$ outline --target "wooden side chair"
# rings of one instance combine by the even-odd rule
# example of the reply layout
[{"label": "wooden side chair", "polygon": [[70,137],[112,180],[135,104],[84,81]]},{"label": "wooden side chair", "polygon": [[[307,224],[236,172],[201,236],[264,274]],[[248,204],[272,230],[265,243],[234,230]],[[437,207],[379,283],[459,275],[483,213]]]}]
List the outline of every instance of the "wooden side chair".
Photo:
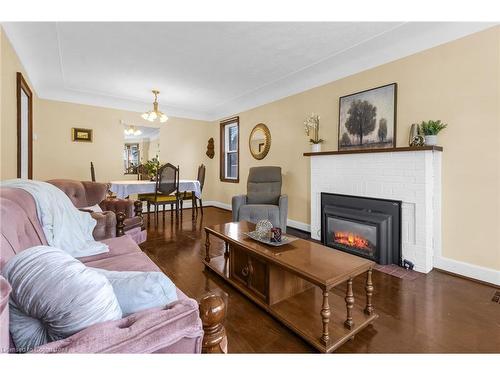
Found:
[{"label": "wooden side chair", "polygon": [[137,167],[136,172],[137,170],[137,179],[140,180],[149,180],[150,178],[148,174],[144,164],[139,164]]},{"label": "wooden side chair", "polygon": [[95,170],[94,167],[93,162],[90,162],[90,168],[91,176],[91,180],[92,182],[96,182],[95,174]]},{"label": "wooden side chair", "polygon": [[[91,180],[92,182],[96,182],[95,171],[95,170],[93,162],[90,162],[90,166]],[[107,196],[109,198],[116,198],[116,195],[108,189]]]},{"label": "wooden side chair", "polygon": [[170,204],[172,212],[175,204],[176,217],[178,214],[180,205],[179,182],[179,168],[168,163],[159,168],[157,176],[155,192],[150,194],[141,194],[141,199],[144,199],[147,203],[147,210],[150,211],[150,206],[154,204],[155,210],[155,221],[158,222],[159,206],[162,205],[164,215],[166,205]]},{"label": "wooden side chair", "polygon": [[[181,195],[181,211],[182,209],[183,201],[186,200],[191,200],[192,204],[193,215],[194,217],[194,210],[198,211],[198,201],[199,201],[200,208],[202,216],[203,215],[203,211],[202,198],[197,198],[194,192],[183,192]],[[204,182],[205,180],[206,168],[203,163],[198,168],[197,180],[198,180],[200,184],[200,189],[202,193],[203,190]]]}]

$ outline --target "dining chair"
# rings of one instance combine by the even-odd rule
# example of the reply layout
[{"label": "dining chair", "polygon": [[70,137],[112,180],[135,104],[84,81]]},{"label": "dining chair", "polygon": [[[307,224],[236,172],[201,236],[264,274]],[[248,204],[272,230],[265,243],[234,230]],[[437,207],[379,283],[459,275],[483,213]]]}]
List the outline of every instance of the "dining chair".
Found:
[{"label": "dining chair", "polygon": [[175,212],[177,217],[179,210],[179,203],[180,199],[179,188],[179,167],[176,167],[169,163],[168,163],[159,168],[157,175],[156,184],[154,193],[141,195],[142,197],[147,203],[147,211],[150,212],[150,206],[154,204],[155,210],[155,221],[158,222],[159,206],[163,205],[163,215],[165,212],[165,205],[170,204],[172,212],[175,204]]},{"label": "dining chair", "polygon": [[92,160],[90,163],[91,180],[92,182],[96,182],[95,173],[95,171],[94,166]]},{"label": "dining chair", "polygon": [[136,172],[137,170],[137,179],[140,180],[150,180],[149,174],[147,172],[146,168],[144,164],[139,164],[137,167]]},{"label": "dining chair", "polygon": [[[193,216],[194,214],[194,210],[198,211],[198,206],[197,202],[199,201],[201,213],[203,216],[203,211],[202,198],[197,198],[194,192],[183,192],[181,195],[181,209],[182,211],[183,201],[186,200],[191,200],[192,204]],[[200,190],[202,193],[203,189],[205,179],[206,169],[206,168],[204,164],[202,164],[198,167],[197,180],[199,181],[200,185]]]}]

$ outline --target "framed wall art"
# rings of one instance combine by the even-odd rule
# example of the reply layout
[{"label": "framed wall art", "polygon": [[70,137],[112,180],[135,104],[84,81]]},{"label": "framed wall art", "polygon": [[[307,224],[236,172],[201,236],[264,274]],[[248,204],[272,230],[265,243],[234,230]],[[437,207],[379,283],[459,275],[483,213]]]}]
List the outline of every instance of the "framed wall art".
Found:
[{"label": "framed wall art", "polygon": [[338,150],[353,150],[368,149],[391,148],[395,147],[396,141],[396,116],[397,94],[397,84],[393,83],[387,85],[340,97],[339,102],[339,109]]},{"label": "framed wall art", "polygon": [[74,128],[72,128],[72,141],[79,142],[92,142],[93,140],[93,133],[92,129]]}]

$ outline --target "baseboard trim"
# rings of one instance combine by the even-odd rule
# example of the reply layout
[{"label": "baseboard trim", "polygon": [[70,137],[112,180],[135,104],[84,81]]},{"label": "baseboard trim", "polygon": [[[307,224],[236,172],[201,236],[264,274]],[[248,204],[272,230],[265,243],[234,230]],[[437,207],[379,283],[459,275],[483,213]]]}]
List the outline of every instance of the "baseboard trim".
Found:
[{"label": "baseboard trim", "polygon": [[290,219],[288,219],[287,222],[287,226],[306,232],[310,233],[311,228],[310,224],[308,224],[298,221]]},{"label": "baseboard trim", "polygon": [[455,260],[445,257],[439,256],[434,259],[434,268],[436,268],[445,271],[472,279],[478,280],[493,285],[500,286],[500,271]]},{"label": "baseboard trim", "polygon": [[231,205],[229,204],[224,203],[216,201],[206,201],[205,203],[204,201],[204,206],[211,206],[223,209],[229,211],[231,211]]}]

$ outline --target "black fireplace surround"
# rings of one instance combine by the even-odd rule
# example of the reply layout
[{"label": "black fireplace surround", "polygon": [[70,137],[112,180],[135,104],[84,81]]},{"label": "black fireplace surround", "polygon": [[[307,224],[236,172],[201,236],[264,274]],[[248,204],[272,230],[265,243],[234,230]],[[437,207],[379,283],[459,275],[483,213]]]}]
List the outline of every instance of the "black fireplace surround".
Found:
[{"label": "black fireplace surround", "polygon": [[321,240],[324,245],[372,260],[382,265],[393,264],[401,265],[401,201],[327,193],[321,192]]}]

